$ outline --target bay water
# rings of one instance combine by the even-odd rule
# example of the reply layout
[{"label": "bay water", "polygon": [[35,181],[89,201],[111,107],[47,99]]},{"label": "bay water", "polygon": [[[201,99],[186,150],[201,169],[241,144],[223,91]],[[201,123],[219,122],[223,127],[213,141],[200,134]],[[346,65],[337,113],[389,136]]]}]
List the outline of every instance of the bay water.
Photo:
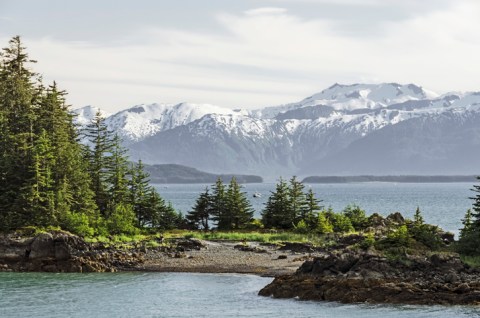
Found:
[{"label": "bay water", "polygon": [[74,318],[98,317],[128,318],[137,317],[222,317],[265,317],[285,318],[300,317],[359,317],[405,318],[420,317],[444,318],[480,317],[480,308],[464,306],[404,306],[353,304],[346,305],[329,302],[310,302],[291,299],[275,299],[257,296],[257,291],[270,282],[272,278],[265,278],[249,275],[221,274],[155,273],[136,273],[57,274],[45,273],[0,273],[0,318],[23,318],[28,317],[51,318],[69,317]]},{"label": "bay water", "polygon": [[[472,183],[405,183],[371,182],[369,183],[318,184],[305,184],[307,191],[310,187],[319,199],[323,200],[322,205],[330,207],[336,212],[342,211],[347,205],[354,204],[358,205],[366,211],[367,215],[378,213],[385,216],[393,212],[401,212],[405,217],[412,218],[417,207],[419,207],[427,223],[438,225],[444,229],[452,232],[458,235],[458,230],[462,227],[461,220],[468,208],[472,207],[472,200],[468,198],[477,194],[471,191]],[[208,184],[156,184],[154,185],[165,200],[170,201],[176,209],[185,214],[191,210],[200,193],[204,191]],[[269,196],[275,188],[275,183],[262,183],[258,184],[243,184],[243,190],[255,210],[255,217],[259,218]],[[253,197],[256,192],[261,197]]]},{"label": "bay water", "polygon": [[[275,299],[257,296],[258,291],[273,279],[249,275],[226,274],[154,273],[133,273],[54,274],[50,273],[0,273],[0,318],[33,317],[116,317],[276,317],[381,317],[385,318],[418,317],[480,317],[480,308],[469,306],[407,306],[352,304],[346,305],[329,302],[313,302]],[[475,194],[469,189],[473,186],[468,183],[413,184],[399,183],[351,183],[347,184],[312,184],[312,188],[325,206],[330,206],[336,211],[341,211],[347,204],[357,204],[369,214],[376,212],[384,215],[397,211],[411,218],[419,206],[426,221],[456,233],[461,226],[461,218],[473,202],[468,198]],[[199,194],[208,186],[200,184],[176,185],[163,185],[155,185],[163,197],[184,213],[190,210]],[[264,183],[260,184],[247,184],[244,189],[255,210],[258,218],[270,193],[274,190],[275,184]],[[262,197],[254,198],[253,193],[258,193]]]}]

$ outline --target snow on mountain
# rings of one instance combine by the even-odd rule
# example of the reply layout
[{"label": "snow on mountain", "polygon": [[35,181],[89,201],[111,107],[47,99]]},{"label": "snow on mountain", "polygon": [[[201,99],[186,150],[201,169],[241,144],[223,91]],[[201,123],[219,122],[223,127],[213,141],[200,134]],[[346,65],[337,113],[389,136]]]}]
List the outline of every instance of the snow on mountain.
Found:
[{"label": "snow on mountain", "polygon": [[279,114],[289,110],[318,105],[329,106],[334,110],[347,111],[366,109],[376,109],[408,101],[415,101],[438,97],[436,93],[431,92],[413,84],[403,85],[395,83],[384,83],[382,84],[358,84],[346,85],[336,84],[299,102],[266,108],[259,110],[253,111],[251,115],[262,118],[274,118]]},{"label": "snow on mountain", "polygon": [[98,111],[99,112],[103,118],[106,118],[110,116],[110,114],[100,109],[100,108],[89,105],[78,109],[73,110],[73,113],[76,114],[75,121],[78,125],[82,127],[87,125],[92,122]]},{"label": "snow on mountain", "polygon": [[178,126],[184,125],[201,118],[208,114],[235,114],[235,111],[217,106],[208,104],[201,104],[181,103],[176,105],[170,104],[160,104],[138,105],[126,110],[117,113],[107,119],[107,124],[109,128],[118,132],[126,141],[131,142],[138,141],[149,136],[156,134],[157,132],[174,128]]},{"label": "snow on mountain", "polygon": [[[401,172],[382,162],[374,161],[387,148],[392,153],[401,153],[405,161],[414,166],[416,161],[412,158],[426,156],[419,152],[431,153],[428,158],[438,155],[450,158],[458,158],[444,154],[459,148],[469,140],[468,131],[478,131],[472,128],[480,117],[480,93],[449,93],[440,96],[413,84],[403,85],[393,83],[373,84],[334,85],[299,102],[251,111],[233,110],[205,104],[162,104],[138,105],[110,116],[106,120],[110,129],[120,133],[130,151],[132,159],[142,159],[149,163],[177,163],[219,173],[238,172],[276,176],[290,174],[324,173],[329,167],[340,173],[345,170],[355,174],[355,152],[361,153],[371,161],[369,174],[376,164],[380,173]],[[90,106],[79,111],[78,122],[84,124],[97,112]],[[448,134],[440,133],[438,126],[447,129],[450,121],[457,131]],[[426,134],[419,141],[409,140],[415,137],[409,131],[418,131]],[[352,167],[344,168],[338,162],[350,163]],[[369,149],[362,152],[357,144],[365,145]],[[448,136],[449,143],[444,143],[439,136]],[[432,171],[440,169],[439,173],[446,172],[435,166]],[[349,161],[342,157],[342,153],[349,157]],[[394,147],[401,147],[402,151],[398,152]],[[407,165],[397,165],[405,170]],[[464,167],[472,167],[469,162]],[[359,174],[364,170],[357,169]]]},{"label": "snow on mountain", "polygon": [[[138,141],[162,131],[174,128],[178,126],[185,125],[208,114],[241,114],[241,111],[235,111],[230,109],[208,104],[193,104],[189,103],[171,104],[155,104],[146,104],[137,105],[109,116],[106,116],[106,123],[109,129],[118,133],[123,139],[126,144]],[[75,111],[80,114],[76,121],[82,126],[89,122],[94,116],[96,111],[92,111],[93,107],[88,106]],[[86,115],[93,112],[93,116]]]}]

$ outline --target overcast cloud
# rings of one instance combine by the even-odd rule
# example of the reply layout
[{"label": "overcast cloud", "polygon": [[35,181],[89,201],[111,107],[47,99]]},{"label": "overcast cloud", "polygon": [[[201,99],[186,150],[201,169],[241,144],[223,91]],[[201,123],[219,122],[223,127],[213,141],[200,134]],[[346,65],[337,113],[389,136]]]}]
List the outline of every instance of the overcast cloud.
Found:
[{"label": "overcast cloud", "polygon": [[83,1],[75,4],[64,1],[0,1],[0,39],[4,47],[11,36],[21,34],[31,56],[40,62],[34,67],[49,81],[55,80],[69,92],[69,102],[78,107],[91,104],[113,112],[139,103],[166,102],[176,103],[184,101],[215,104],[235,108],[249,108],[298,101],[335,83],[376,82],[415,83],[440,94],[450,90],[472,91],[480,90],[480,64],[478,60],[480,53],[480,1],[466,1],[304,0],[238,1],[174,1],[137,1],[134,5],[126,1]]}]

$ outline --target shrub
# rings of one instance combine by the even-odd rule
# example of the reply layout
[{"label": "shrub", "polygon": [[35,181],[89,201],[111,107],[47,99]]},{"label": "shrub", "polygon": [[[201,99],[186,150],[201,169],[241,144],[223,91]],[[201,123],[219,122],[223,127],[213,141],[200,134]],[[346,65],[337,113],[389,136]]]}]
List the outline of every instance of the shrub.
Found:
[{"label": "shrub", "polygon": [[259,230],[264,228],[264,226],[261,219],[252,219],[252,221],[246,224],[246,229],[249,230]]},{"label": "shrub", "polygon": [[463,233],[463,234],[455,246],[455,250],[459,253],[463,255],[476,256],[480,255],[480,231],[475,229],[471,229],[467,232]]},{"label": "shrub", "polygon": [[318,216],[317,228],[317,232],[321,234],[332,233],[333,231],[333,226],[330,221],[327,217],[325,212],[321,212]]},{"label": "shrub", "polygon": [[438,227],[427,224],[420,224],[414,223],[412,230],[411,228],[412,237],[418,242],[433,250],[440,248],[443,244],[442,240],[438,234]]},{"label": "shrub", "polygon": [[363,241],[360,242],[359,245],[360,248],[366,250],[371,247],[375,245],[375,237],[373,233],[369,233],[365,235]]},{"label": "shrub", "polygon": [[333,218],[332,223],[334,232],[339,232],[346,233],[351,232],[355,230],[351,222],[351,219],[346,216],[347,215],[341,214],[333,214]]},{"label": "shrub", "polygon": [[136,234],[138,229],[134,226],[135,222],[135,215],[133,210],[130,205],[119,204],[116,205],[112,214],[108,220],[107,225],[108,229],[111,234],[122,234],[120,233],[129,234]]},{"label": "shrub", "polygon": [[397,228],[392,230],[387,236],[387,237],[376,242],[375,247],[381,250],[387,250],[393,248],[409,248],[412,242],[408,229],[406,225],[402,225]]},{"label": "shrub", "polygon": [[69,231],[80,236],[85,237],[91,237],[95,234],[95,230],[90,224],[89,218],[86,214],[82,213],[76,213],[68,212],[65,217],[65,221],[64,228]]},{"label": "shrub", "polygon": [[365,211],[360,208],[359,206],[355,205],[348,205],[344,210],[343,212],[345,216],[349,218],[351,223],[355,230],[361,230],[366,228],[368,219],[367,219]]},{"label": "shrub", "polygon": [[298,233],[305,234],[309,232],[309,229],[306,222],[304,220],[300,220],[294,228],[294,231]]}]

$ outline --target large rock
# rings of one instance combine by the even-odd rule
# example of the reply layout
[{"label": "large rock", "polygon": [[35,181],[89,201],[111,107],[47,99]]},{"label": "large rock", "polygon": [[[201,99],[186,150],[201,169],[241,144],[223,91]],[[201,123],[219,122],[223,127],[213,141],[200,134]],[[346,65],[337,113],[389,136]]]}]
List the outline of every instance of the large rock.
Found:
[{"label": "large rock", "polygon": [[55,248],[53,235],[49,233],[43,233],[36,236],[33,241],[30,247],[29,252],[27,249],[26,254],[27,258],[34,260],[35,259],[55,257]]},{"label": "large rock", "polygon": [[278,277],[258,293],[263,296],[271,296],[279,298],[298,298],[306,300],[323,300],[350,303],[361,302],[380,303],[417,304],[450,304],[454,305],[480,304],[480,272],[464,265],[456,255],[434,254],[430,258],[420,257],[411,257],[402,261],[393,261],[371,253],[357,253],[349,251],[342,253],[334,253],[325,255],[306,262],[299,268],[295,274]]},{"label": "large rock", "polygon": [[137,265],[143,261],[143,255],[138,253],[127,253],[111,247],[106,247],[101,244],[88,244],[80,237],[61,231],[54,231],[49,233],[44,233],[31,237],[26,238],[17,236],[14,234],[0,236],[0,270],[27,271],[58,272],[97,272],[114,271],[118,269],[129,268]]}]

